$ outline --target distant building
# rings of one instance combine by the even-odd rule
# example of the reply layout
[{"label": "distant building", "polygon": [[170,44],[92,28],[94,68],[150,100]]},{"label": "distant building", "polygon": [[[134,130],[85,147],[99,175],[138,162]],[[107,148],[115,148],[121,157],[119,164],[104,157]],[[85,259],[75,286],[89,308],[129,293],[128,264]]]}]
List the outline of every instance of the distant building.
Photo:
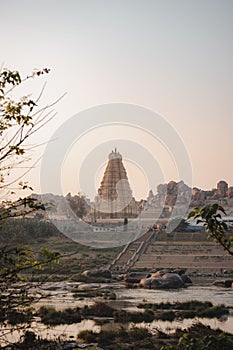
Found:
[{"label": "distant building", "polygon": [[139,204],[132,195],[132,191],[129,183],[126,170],[123,163],[121,154],[116,149],[110,153],[108,157],[108,163],[96,197],[95,196],[94,207],[90,213],[92,221],[106,220],[113,219],[134,218],[138,216],[140,212]]}]

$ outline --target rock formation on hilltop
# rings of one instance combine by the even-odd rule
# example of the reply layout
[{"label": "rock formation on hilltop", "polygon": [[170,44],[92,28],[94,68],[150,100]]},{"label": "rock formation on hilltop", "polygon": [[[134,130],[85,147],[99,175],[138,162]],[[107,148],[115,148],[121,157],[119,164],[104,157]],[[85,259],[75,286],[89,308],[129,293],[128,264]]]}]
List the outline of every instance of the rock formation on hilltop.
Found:
[{"label": "rock formation on hilltop", "polygon": [[170,213],[175,210],[177,215],[179,215],[179,208],[186,205],[190,208],[191,207],[201,206],[205,205],[214,201],[220,202],[222,205],[230,208],[233,207],[233,187],[229,187],[226,181],[221,180],[217,184],[216,188],[209,190],[203,190],[196,187],[192,188],[192,189],[188,186],[182,181],[179,182],[171,181],[167,184],[161,184],[157,186],[157,192],[154,196],[151,190],[147,199],[147,206],[150,207],[152,206],[163,207],[162,217],[169,217]]}]

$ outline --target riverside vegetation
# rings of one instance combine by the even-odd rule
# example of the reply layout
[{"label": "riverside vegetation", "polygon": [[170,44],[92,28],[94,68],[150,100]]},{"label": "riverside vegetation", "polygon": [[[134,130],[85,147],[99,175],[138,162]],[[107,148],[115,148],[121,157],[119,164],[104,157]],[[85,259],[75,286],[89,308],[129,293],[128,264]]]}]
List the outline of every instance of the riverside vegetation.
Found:
[{"label": "riverside vegetation", "polygon": [[149,323],[155,320],[172,321],[176,319],[180,320],[182,319],[200,317],[211,318],[215,317],[219,318],[229,314],[229,308],[222,304],[222,305],[213,306],[212,302],[202,302],[194,300],[189,302],[151,304],[147,303],[137,305],[139,309],[144,309],[144,312],[131,312],[124,310],[118,310],[103,302],[95,302],[92,306],[86,305],[82,308],[78,307],[73,309],[69,308],[62,311],[57,311],[55,308],[42,306],[35,315],[40,317],[42,323],[52,326],[62,324],[68,324],[81,322],[82,319],[102,318],[102,320],[99,319],[95,322],[102,324],[106,318],[112,318],[114,322],[123,324],[132,322],[134,324],[144,322]]},{"label": "riverside vegetation", "polygon": [[138,328],[134,327],[130,330],[126,330],[122,327],[117,331],[102,331],[96,335],[91,331],[84,331],[79,334],[79,337],[88,342],[96,341],[107,350],[135,350],[133,349],[152,350],[228,350],[232,349],[233,343],[233,336],[222,332],[218,330],[212,330],[208,327],[204,326],[201,324],[197,324],[184,331],[178,330],[171,336],[158,330],[155,334],[151,331],[145,328]]}]

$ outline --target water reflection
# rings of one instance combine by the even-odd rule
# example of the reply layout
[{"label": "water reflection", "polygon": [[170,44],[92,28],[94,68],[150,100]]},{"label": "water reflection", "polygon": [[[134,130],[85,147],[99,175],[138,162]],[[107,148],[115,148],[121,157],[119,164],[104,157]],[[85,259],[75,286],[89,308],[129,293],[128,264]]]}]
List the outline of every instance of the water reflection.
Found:
[{"label": "water reflection", "polygon": [[167,321],[156,320],[150,323],[146,323],[144,322],[136,324],[132,323],[128,324],[123,324],[111,322],[103,325],[100,329],[107,330],[115,330],[119,329],[123,327],[126,329],[136,327],[142,328],[147,327],[152,333],[156,333],[157,330],[167,333],[175,333],[176,329],[180,329],[184,330],[197,323],[201,323],[214,329],[219,329],[225,332],[232,333],[233,335],[233,317],[230,316],[226,319],[222,320],[215,318],[211,319],[205,318],[197,318],[192,319],[176,320],[171,322]]},{"label": "water reflection", "polygon": [[[152,331],[152,332],[158,330],[168,333],[172,333],[178,328],[183,330],[188,328],[194,324],[199,323],[201,323],[214,329],[220,329],[225,332],[232,333],[233,335],[233,317],[228,317],[227,319],[221,320],[220,320],[216,318],[211,319],[205,318],[197,318],[197,317],[193,319],[186,319],[178,321],[154,321],[151,323],[143,323],[137,324],[136,327],[146,327]],[[131,324],[131,327],[136,325]]]},{"label": "water reflection", "polygon": [[[32,323],[30,330],[31,330],[43,338],[46,338],[50,340],[57,339],[65,340],[66,339],[76,339],[79,333],[84,330],[91,330],[94,332],[100,332],[101,328],[99,325],[96,325],[95,321],[87,319],[75,324],[66,325],[52,326],[46,326],[37,321]],[[16,342],[20,340],[21,336],[23,336],[23,331],[16,330],[12,332],[10,328],[8,330],[4,326],[0,329],[1,335],[1,339],[5,339],[1,344],[2,346],[12,342]]]},{"label": "water reflection", "polygon": [[117,300],[122,300],[129,303],[135,310],[135,306],[143,301],[151,303],[171,302],[183,302],[192,300],[207,301],[211,301],[215,305],[224,304],[233,308],[233,288],[221,288],[214,286],[191,286],[190,287],[176,290],[159,290],[137,289],[124,289],[116,292],[117,296]]}]

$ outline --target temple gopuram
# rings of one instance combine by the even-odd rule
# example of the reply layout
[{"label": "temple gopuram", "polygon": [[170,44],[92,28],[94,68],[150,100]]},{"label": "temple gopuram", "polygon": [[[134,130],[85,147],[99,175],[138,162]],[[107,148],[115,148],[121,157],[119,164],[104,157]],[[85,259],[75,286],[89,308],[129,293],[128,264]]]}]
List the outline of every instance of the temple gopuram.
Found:
[{"label": "temple gopuram", "polygon": [[116,149],[110,153],[108,157],[108,163],[96,197],[95,196],[94,207],[91,211],[90,216],[91,214],[92,221],[97,222],[104,220],[118,221],[118,219],[130,218],[134,218],[138,216],[140,212],[139,206],[132,194],[132,191],[128,180],[127,173],[122,160],[122,156]]}]

